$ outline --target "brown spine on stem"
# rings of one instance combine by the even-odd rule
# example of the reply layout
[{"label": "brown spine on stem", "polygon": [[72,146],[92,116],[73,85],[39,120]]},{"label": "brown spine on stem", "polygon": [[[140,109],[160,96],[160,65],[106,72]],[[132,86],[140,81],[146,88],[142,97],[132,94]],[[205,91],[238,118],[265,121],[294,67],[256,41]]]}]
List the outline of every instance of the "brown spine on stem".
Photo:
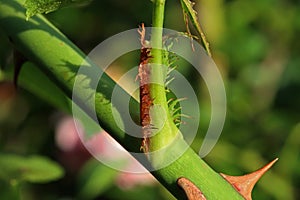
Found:
[{"label": "brown spine on stem", "polygon": [[149,151],[149,144],[150,142],[149,137],[151,134],[151,128],[150,109],[151,105],[152,107],[153,102],[150,96],[150,87],[149,83],[150,79],[150,65],[148,62],[150,58],[152,58],[150,54],[150,49],[147,45],[145,39],[145,28],[143,23],[138,31],[140,35],[141,45],[140,62],[138,71],[138,75],[140,82],[140,122],[142,127],[143,141],[142,139],[141,149],[144,153],[148,153]]},{"label": "brown spine on stem", "polygon": [[206,198],[202,192],[201,193],[200,189],[195,186],[193,182],[192,183],[189,179],[182,177],[177,180],[177,184],[183,189],[188,199],[189,200],[206,200]]},{"label": "brown spine on stem", "polygon": [[272,166],[278,159],[279,158],[277,158],[272,161],[260,169],[252,173],[241,176],[234,176],[226,175],[221,173],[221,176],[231,184],[245,199],[246,200],[252,200],[251,194],[254,187],[257,182]]}]

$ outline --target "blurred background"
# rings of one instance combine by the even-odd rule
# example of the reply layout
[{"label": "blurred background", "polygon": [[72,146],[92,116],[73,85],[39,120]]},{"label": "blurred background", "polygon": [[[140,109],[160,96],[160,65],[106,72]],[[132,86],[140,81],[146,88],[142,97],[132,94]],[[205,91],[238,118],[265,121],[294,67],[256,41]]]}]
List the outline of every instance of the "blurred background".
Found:
[{"label": "blurred background", "polygon": [[[227,95],[227,116],[223,132],[217,144],[209,155],[204,158],[217,172],[233,175],[241,175],[255,170],[277,157],[280,159],[269,172],[258,182],[253,192],[253,199],[283,199],[287,200],[300,199],[300,161],[299,157],[300,133],[300,43],[298,38],[300,34],[300,2],[295,0],[215,0],[205,1],[196,2],[195,8],[211,47],[213,58],[222,74],[225,83]],[[20,85],[16,91],[9,75],[13,69],[13,49],[7,37],[0,31],[0,170],[0,199],[9,199],[21,197],[26,200],[45,199],[170,199],[174,198],[148,174],[136,175],[116,171],[94,160],[80,142],[71,117],[68,112],[67,103],[46,102],[42,95],[35,94],[33,90]],[[103,0],[101,1],[91,1],[88,5],[63,8],[45,16],[86,53],[107,38],[119,32],[138,27],[142,22],[151,27],[152,1]],[[199,97],[201,116],[199,133],[191,146],[198,152],[210,120],[210,99],[205,85],[201,77],[195,77],[191,67],[184,63],[177,67],[193,84]],[[186,30],[179,1],[167,1],[164,27],[184,32]],[[116,61],[111,71],[115,79],[131,67],[138,65],[139,60],[138,53]],[[101,146],[101,138],[91,142],[97,147]],[[105,149],[98,149],[105,153]]]}]

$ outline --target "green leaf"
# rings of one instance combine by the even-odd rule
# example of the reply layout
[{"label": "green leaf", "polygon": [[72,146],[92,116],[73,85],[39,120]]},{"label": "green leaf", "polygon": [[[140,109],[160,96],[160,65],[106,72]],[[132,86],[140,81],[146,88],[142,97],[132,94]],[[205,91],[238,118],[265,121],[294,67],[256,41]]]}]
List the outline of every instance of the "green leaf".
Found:
[{"label": "green leaf", "polygon": [[102,164],[99,161],[92,159],[83,167],[79,176],[78,183],[79,194],[78,195],[79,199],[93,199],[104,192],[105,191],[111,186],[113,185],[115,178],[118,173],[119,172],[109,167]]},{"label": "green leaf", "polygon": [[10,154],[0,154],[0,179],[17,182],[26,181],[33,183],[43,183],[59,179],[63,176],[64,172],[61,166],[45,157],[40,156],[36,156],[24,157],[16,155]]},{"label": "green leaf", "polygon": [[197,13],[193,8],[193,7],[195,3],[190,1],[191,0],[180,0],[184,15],[184,19],[185,19],[188,31],[189,33],[188,22],[188,18],[187,18],[188,16],[190,20],[200,37],[205,49],[206,49],[208,55],[211,56],[211,53],[209,48],[209,44],[201,27],[199,21],[198,23]]},{"label": "green leaf", "polygon": [[56,10],[62,7],[67,6],[72,4],[76,4],[86,2],[90,2],[90,0],[26,0],[24,5],[27,10],[26,11],[26,16],[27,20],[31,17],[37,14],[44,13],[48,13]]}]

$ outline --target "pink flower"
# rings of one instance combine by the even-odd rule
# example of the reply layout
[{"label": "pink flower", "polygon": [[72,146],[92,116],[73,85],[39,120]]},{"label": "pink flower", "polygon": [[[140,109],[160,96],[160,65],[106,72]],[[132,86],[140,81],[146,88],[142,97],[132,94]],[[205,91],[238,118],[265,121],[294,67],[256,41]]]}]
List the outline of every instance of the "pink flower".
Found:
[{"label": "pink flower", "polygon": [[87,160],[91,157],[89,152],[86,149],[82,143],[79,137],[79,135],[83,135],[83,131],[79,129],[80,130],[76,129],[73,118],[69,117],[63,117],[58,123],[56,127],[55,141],[60,151],[58,154],[58,157],[61,163],[72,173],[74,173],[78,171]]}]

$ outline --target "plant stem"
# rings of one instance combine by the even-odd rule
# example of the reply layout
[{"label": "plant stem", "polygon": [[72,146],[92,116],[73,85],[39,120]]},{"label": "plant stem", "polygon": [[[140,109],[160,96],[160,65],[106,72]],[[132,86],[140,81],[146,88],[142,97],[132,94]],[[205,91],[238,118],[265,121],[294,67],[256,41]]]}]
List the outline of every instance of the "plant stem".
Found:
[{"label": "plant stem", "polygon": [[[150,88],[150,95],[153,100],[153,104],[158,108],[151,113],[151,124],[155,127],[159,127],[163,120],[164,121],[160,131],[157,132],[156,135],[150,138],[150,151],[155,151],[164,147],[169,144],[180,134],[177,128],[173,122],[172,116],[169,114],[165,88],[165,76],[164,72],[168,66],[163,66],[162,56],[163,50],[162,44],[163,24],[164,20],[165,0],[154,0],[153,3],[152,29],[151,36],[151,55],[153,58],[151,59]],[[162,155],[160,155],[151,158],[151,161],[154,166],[160,164]]]},{"label": "plant stem", "polygon": [[164,18],[165,0],[154,0],[152,21],[152,26],[153,26],[151,35],[151,46],[152,44],[151,54],[153,57],[151,61],[153,63],[151,66],[151,71],[150,78],[151,82],[155,83],[157,84],[151,84],[151,93],[153,101],[157,104],[161,104],[166,108],[167,108],[165,91],[164,82],[163,67],[167,67],[161,65],[162,63],[162,44],[163,24]]},{"label": "plant stem", "polygon": [[[55,27],[48,21],[40,15],[33,17],[27,22],[25,18],[25,11],[20,2],[15,0],[0,0],[0,26],[3,30],[11,39],[18,50],[39,67],[43,72],[41,76],[49,77],[52,82],[52,86],[59,86],[55,89],[62,91],[67,96],[71,99],[74,82],[78,69],[87,57]],[[166,167],[151,173],[178,199],[184,199],[185,195],[182,190],[177,187],[176,183],[177,179],[182,176],[192,181],[205,194],[206,198],[215,200],[222,199],[241,200],[243,199],[234,189],[231,185],[222,178],[219,174],[215,172],[191,149],[189,147],[182,156]],[[123,132],[118,126],[112,112],[112,105],[110,101],[111,94],[115,86],[118,87],[114,81],[106,75],[101,79],[97,91],[88,91],[88,93],[96,92],[96,99],[97,103],[95,106],[97,116],[101,126],[127,150],[133,152],[140,152],[140,148],[141,142],[139,138],[132,137]],[[90,103],[86,101],[86,89],[90,85],[83,81],[82,86],[76,91],[77,99],[77,103],[88,113],[92,108]],[[170,150],[163,155],[167,157],[173,157],[173,150],[188,147],[183,139],[178,138]],[[35,91],[38,95],[40,91],[48,91],[51,84],[45,86],[41,85],[36,87]],[[162,1],[156,1],[155,5],[159,11],[153,13],[161,13],[156,16],[162,15]],[[21,83],[25,85],[37,77],[27,76]],[[162,26],[163,17],[154,21],[155,25]],[[94,65],[91,61],[84,62],[88,67]],[[85,75],[83,80],[91,80],[93,77]],[[134,100],[135,109],[138,110],[138,104]],[[160,63],[160,55],[154,61]],[[165,100],[154,100],[158,102],[164,102]],[[154,37],[161,38],[160,34]],[[139,113],[134,113],[137,117]],[[25,67],[22,71],[27,69]],[[49,96],[53,95],[48,93]]]}]

